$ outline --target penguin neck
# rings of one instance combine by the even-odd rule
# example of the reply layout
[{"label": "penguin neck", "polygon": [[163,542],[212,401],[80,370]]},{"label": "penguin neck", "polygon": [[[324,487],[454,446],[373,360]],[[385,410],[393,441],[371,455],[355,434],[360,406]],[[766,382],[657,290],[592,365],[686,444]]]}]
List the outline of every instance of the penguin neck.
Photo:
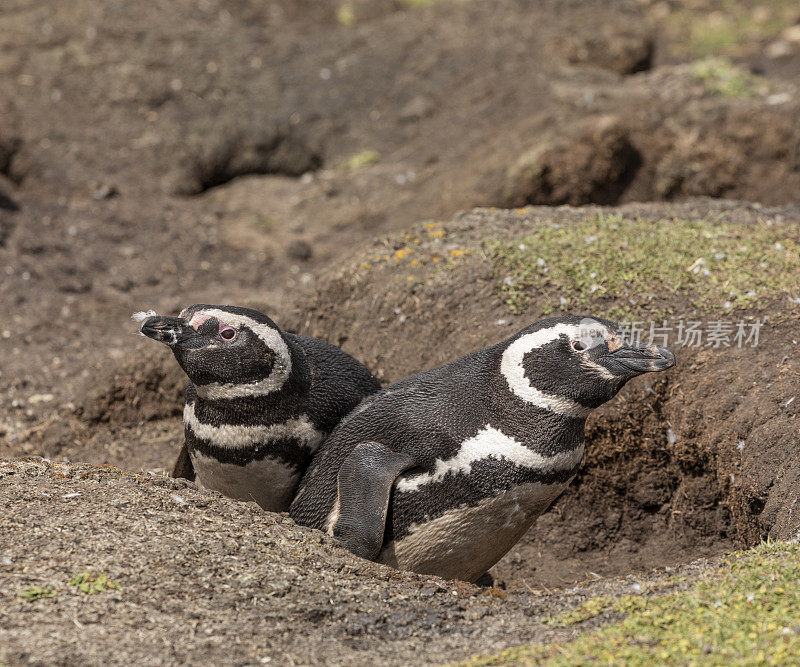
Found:
[{"label": "penguin neck", "polygon": [[492,417],[502,429],[505,434],[541,453],[551,454],[556,452],[573,450],[582,445],[584,441],[585,424],[590,410],[580,411],[570,410],[558,411],[558,405],[552,402],[545,406],[525,400],[522,396],[510,391],[506,378],[502,375],[494,374],[488,392],[488,408]]},{"label": "penguin neck", "polygon": [[559,414],[552,411],[518,402],[512,405],[507,402],[502,402],[491,411],[504,433],[538,452],[549,455],[561,452],[574,450],[583,444],[584,438],[586,418]]},{"label": "penguin neck", "polygon": [[219,425],[230,424],[269,425],[297,415],[304,408],[311,381],[311,370],[302,349],[292,341],[284,337],[290,355],[291,371],[283,384],[276,389],[266,391],[221,398],[208,398],[191,383],[187,389],[186,402],[195,404],[195,412],[198,416],[202,415],[202,421]]},{"label": "penguin neck", "polygon": [[187,388],[186,405],[193,405],[193,412],[199,421],[217,426],[232,425],[254,426],[259,425],[270,425],[298,415],[302,411],[303,405],[302,397],[283,387],[276,391],[264,394],[231,398],[205,399],[199,396],[191,383]]}]

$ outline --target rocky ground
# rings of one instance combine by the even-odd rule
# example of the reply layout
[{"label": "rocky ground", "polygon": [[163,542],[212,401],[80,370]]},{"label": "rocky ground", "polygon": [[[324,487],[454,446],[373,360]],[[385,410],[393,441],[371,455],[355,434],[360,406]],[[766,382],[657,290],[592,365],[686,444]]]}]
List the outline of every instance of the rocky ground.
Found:
[{"label": "rocky ground", "polygon": [[[538,618],[578,604],[585,589],[547,594],[541,591],[603,577],[585,595],[625,590],[626,580],[604,580],[710,557],[766,538],[793,539],[800,529],[795,510],[800,468],[796,452],[798,201],[800,186],[800,11],[794,2],[444,1],[264,2],[244,0],[40,3],[11,0],[0,11],[0,455],[118,466],[125,474],[86,467],[14,463],[1,469],[0,494],[10,508],[1,536],[3,662],[100,662],[112,643],[123,661],[155,656],[168,663],[211,655],[244,663],[287,655],[297,663],[419,659],[451,661],[517,644],[565,639]],[[630,321],[762,322],[759,346],[677,346],[679,366],[664,377],[637,381],[590,422],[588,457],[574,485],[493,573],[504,594],[401,575],[353,560],[320,538],[255,510],[153,477],[169,468],[179,440],[182,379],[163,349],[135,336],[129,313],[150,308],[172,313],[193,302],[237,303],[266,309],[283,327],[340,343],[387,383],[503,338],[545,313],[585,311]],[[85,570],[103,572],[122,586],[100,596],[82,597],[68,579]],[[171,534],[205,541],[173,571],[166,566],[181,553]],[[243,581],[246,556],[266,555],[254,580]],[[28,585],[54,589],[56,597],[21,598]],[[289,582],[275,594],[262,582],[272,579]],[[182,631],[164,640],[162,624]],[[329,596],[345,573],[349,584]]]}]

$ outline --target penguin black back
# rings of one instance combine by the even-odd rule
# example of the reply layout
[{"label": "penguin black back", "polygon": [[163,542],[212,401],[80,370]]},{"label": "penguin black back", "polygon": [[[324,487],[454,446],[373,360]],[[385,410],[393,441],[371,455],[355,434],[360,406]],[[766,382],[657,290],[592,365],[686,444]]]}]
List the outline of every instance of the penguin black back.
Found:
[{"label": "penguin black back", "polygon": [[282,332],[270,318],[257,311],[241,307],[198,304],[186,309],[177,317],[144,316],[140,329],[143,334],[168,345],[189,379],[184,407],[185,443],[172,474],[190,479],[238,500],[253,500],[267,510],[280,511],[287,509],[301,475],[320,443],[347,413],[366,396],[380,389],[379,383],[361,364],[338,348],[320,340]]},{"label": "penguin black back", "polygon": [[674,357],[665,348],[625,345],[618,326],[605,320],[568,316],[539,321],[501,343],[397,383],[368,398],[336,427],[305,475],[289,513],[298,522],[328,531],[359,555],[406,569],[452,578],[474,580],[501,558],[570,482],[582,460],[585,419],[592,410],[613,397],[626,382],[642,372],[662,370],[674,365]]}]

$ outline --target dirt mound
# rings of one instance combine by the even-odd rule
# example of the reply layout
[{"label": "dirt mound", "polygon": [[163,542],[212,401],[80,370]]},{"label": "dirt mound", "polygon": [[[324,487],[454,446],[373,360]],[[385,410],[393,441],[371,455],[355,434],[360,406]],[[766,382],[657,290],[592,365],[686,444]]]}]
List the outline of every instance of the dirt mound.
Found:
[{"label": "dirt mound", "polygon": [[206,145],[202,143],[193,147],[190,141],[183,149],[188,154],[181,160],[184,164],[172,178],[168,188],[173,194],[186,195],[196,195],[229,182],[237,177],[252,174],[263,175],[270,174],[297,177],[320,168],[322,161],[319,153],[310,148],[306,143],[288,131],[276,129],[271,132],[258,128],[249,129],[236,128],[228,133],[219,135],[218,144]]},{"label": "dirt mound", "polygon": [[174,417],[182,414],[182,405],[187,379],[168,350],[159,346],[148,346],[138,358],[126,360],[119,365],[108,370],[95,380],[94,385],[77,408],[77,415],[90,424],[107,423],[128,424]]},{"label": "dirt mound", "polygon": [[[521,134],[520,145],[529,147],[499,176],[502,184],[491,202],[508,207],[530,204],[610,204],[634,201],[669,200],[695,196],[725,197],[773,204],[793,202],[800,187],[800,133],[797,122],[800,107],[789,89],[779,86],[772,90],[767,82],[724,60],[710,60],[687,66],[657,70],[594,93],[599,97],[591,108],[598,113],[577,124],[566,117],[557,128],[537,137],[532,145]],[[766,192],[767,173],[776,176],[775,186]],[[731,86],[734,79],[736,87],[723,93],[719,87]]]},{"label": "dirt mound", "polygon": [[612,116],[585,124],[574,137],[539,146],[521,157],[509,172],[508,192],[503,199],[508,206],[517,207],[533,203],[555,205],[565,204],[578,205],[591,203],[612,204],[617,202],[630,184],[642,163],[642,156],[630,141],[629,134]]},{"label": "dirt mound", "polygon": [[598,33],[592,34],[567,35],[552,46],[554,51],[563,53],[567,62],[573,65],[591,66],[609,70],[624,76],[649,70],[652,66],[655,49],[655,42],[651,29],[641,21],[617,21],[613,26],[609,25],[602,25]]},{"label": "dirt mound", "polygon": [[[762,209],[703,201],[679,206],[634,206],[618,210],[532,208],[517,212],[473,211],[450,223],[421,225],[408,234],[383,240],[351,268],[332,277],[320,291],[304,303],[297,324],[307,333],[337,342],[391,381],[498,341],[547,312],[627,313],[627,321],[684,321],[764,323],[758,345],[678,346],[678,366],[662,378],[638,378],[587,424],[587,457],[576,480],[553,508],[495,570],[496,576],[510,585],[552,585],[591,576],[646,569],[728,549],[734,544],[752,544],[763,537],[790,538],[800,530],[800,517],[794,514],[800,465],[795,446],[796,380],[800,359],[794,342],[797,311],[792,282],[753,284],[739,311],[716,297],[716,281],[727,283],[725,266],[692,273],[693,256],[675,270],[701,277],[692,283],[668,273],[671,247],[664,243],[649,286],[654,295],[634,286],[628,294],[608,294],[602,284],[614,286],[617,272],[628,282],[634,279],[613,254],[599,255],[596,280],[566,280],[575,270],[574,244],[603,244],[606,237],[623,246],[662,226],[680,247],[697,233],[720,251],[738,245],[738,234],[758,254],[768,247],[789,262],[787,277],[796,272],[799,214],[797,209]],[[542,268],[541,273],[517,275],[507,255],[497,255],[497,246],[533,253],[520,264]],[[550,242],[550,229],[562,235],[575,228],[574,242]],[[682,221],[709,219],[707,228],[683,227]],[[706,252],[702,245],[692,242],[696,254]],[[509,289],[516,279],[520,281],[513,296]],[[629,232],[625,219],[638,221]],[[635,263],[647,277],[645,262]],[[760,238],[757,229],[772,230]]]},{"label": "dirt mound", "polygon": [[[254,504],[234,502],[177,480],[123,473],[111,467],[19,461],[0,461],[0,499],[5,510],[0,518],[0,571],[5,583],[0,592],[0,659],[5,663],[114,664],[184,662],[306,664],[440,664],[522,643],[568,637],[573,631],[546,624],[547,619],[581,603],[588,595],[615,595],[631,591],[632,584],[664,592],[674,587],[664,576],[605,582],[549,595],[483,590],[466,584],[407,574],[355,558],[319,532],[295,526],[288,517],[260,511]],[[709,566],[700,563],[683,574],[692,578]]]}]

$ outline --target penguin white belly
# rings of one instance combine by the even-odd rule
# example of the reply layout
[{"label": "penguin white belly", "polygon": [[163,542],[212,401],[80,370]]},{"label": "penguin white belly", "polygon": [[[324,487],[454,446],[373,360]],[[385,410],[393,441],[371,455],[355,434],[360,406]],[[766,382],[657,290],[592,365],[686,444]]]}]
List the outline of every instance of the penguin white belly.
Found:
[{"label": "penguin white belly", "polygon": [[505,555],[566,487],[571,479],[563,483],[551,484],[527,483],[480,501],[477,505],[455,508],[428,522],[412,526],[410,533],[398,541],[393,541],[384,546],[378,560],[393,567],[451,579],[476,580]]},{"label": "penguin white belly", "polygon": [[193,450],[191,457],[196,475],[196,481],[199,486],[217,491],[233,499],[245,501],[254,501],[265,510],[278,512],[287,510],[299,480],[299,474],[295,469],[288,467],[275,459],[267,458],[250,462],[243,466],[222,462]]}]

